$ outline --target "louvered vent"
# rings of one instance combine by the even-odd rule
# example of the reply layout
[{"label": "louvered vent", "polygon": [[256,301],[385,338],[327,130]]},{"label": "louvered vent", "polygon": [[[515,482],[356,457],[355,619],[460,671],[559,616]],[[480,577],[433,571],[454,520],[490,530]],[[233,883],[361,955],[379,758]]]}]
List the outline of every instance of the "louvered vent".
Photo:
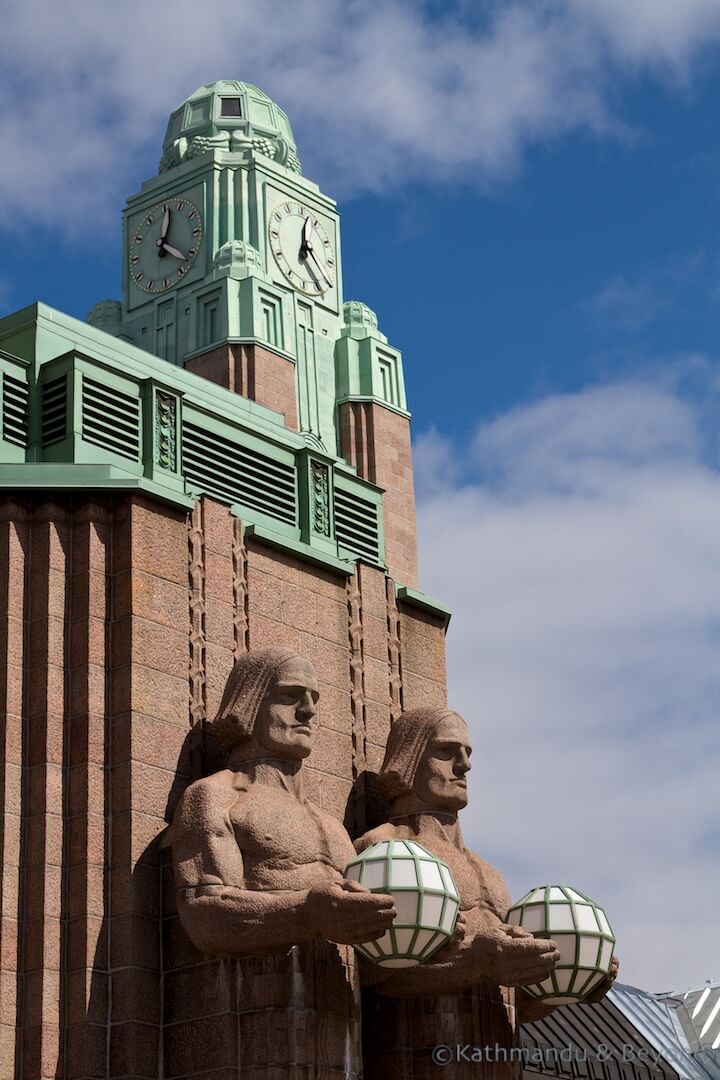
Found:
[{"label": "louvered vent", "polygon": [[183,426],[183,472],[188,480],[202,491],[224,500],[245,505],[278,520],[292,525],[296,525],[296,488],[295,471],[292,465],[278,462],[252,449],[240,446],[220,436],[206,431],[187,421]]},{"label": "louvered vent", "polygon": [[29,390],[26,383],[3,372],[2,382],[3,386],[2,409],[3,439],[22,447],[27,446],[28,436],[28,412]]},{"label": "louvered vent", "polygon": [[334,502],[335,530],[337,542],[350,551],[373,562],[380,562],[378,516],[378,508],[375,504],[356,495],[336,488]]},{"label": "louvered vent", "polygon": [[41,397],[42,407],[41,439],[44,446],[64,438],[66,433],[67,394],[67,386],[66,375],[64,374],[56,378],[43,383]]},{"label": "louvered vent", "polygon": [[140,451],[139,434],[140,404],[139,400],[95,381],[84,376],[82,387],[82,439],[133,460],[138,460]]}]

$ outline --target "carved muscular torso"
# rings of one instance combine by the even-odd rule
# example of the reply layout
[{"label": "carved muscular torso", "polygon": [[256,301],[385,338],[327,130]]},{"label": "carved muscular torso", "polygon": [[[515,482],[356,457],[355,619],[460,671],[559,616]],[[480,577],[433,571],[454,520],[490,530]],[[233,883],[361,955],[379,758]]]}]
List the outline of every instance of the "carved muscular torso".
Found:
[{"label": "carved muscular torso", "polygon": [[[179,888],[221,884],[252,890],[304,890],[321,880],[339,880],[355,853],[347,833],[339,822],[291,790],[280,773],[274,783],[250,779],[246,773],[224,770],[193,785],[186,795],[179,814],[176,835],[180,850],[176,865]],[[183,825],[190,824],[193,839],[183,845]],[[195,816],[202,816],[201,828],[192,828]]]}]

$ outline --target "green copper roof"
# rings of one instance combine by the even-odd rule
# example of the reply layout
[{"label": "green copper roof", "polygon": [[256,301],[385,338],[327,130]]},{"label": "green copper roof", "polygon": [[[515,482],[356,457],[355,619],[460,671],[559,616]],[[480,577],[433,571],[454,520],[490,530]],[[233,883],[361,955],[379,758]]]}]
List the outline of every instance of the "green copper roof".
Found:
[{"label": "green copper roof", "polygon": [[288,118],[284,111],[259,88],[251,84],[233,80],[222,80],[203,85],[187,98],[171,115],[163,144],[163,156],[160,163],[160,171],[167,171],[189,157],[196,157],[211,150],[239,152],[251,147],[295,172],[301,172],[295,141]]}]

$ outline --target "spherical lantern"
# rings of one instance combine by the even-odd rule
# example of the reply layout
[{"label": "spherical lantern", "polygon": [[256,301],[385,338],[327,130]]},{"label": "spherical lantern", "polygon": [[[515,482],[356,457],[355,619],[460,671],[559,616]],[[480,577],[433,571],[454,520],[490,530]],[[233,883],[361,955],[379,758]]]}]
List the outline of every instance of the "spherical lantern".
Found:
[{"label": "spherical lantern", "polygon": [[566,886],[543,886],[532,890],[511,907],[506,921],[532,932],[535,937],[555,940],[561,957],[551,975],[541,982],[523,987],[524,991],[534,998],[553,1005],[581,1001],[605,979],[609,971],[616,939],[602,908],[584,894]]},{"label": "spherical lantern", "polygon": [[448,941],[454,931],[459,905],[459,895],[448,866],[418,843],[410,840],[391,840],[377,843],[365,849],[345,870],[346,878],[357,881],[373,892],[390,894],[394,897],[397,914],[390,928],[379,940],[356,946],[357,950],[370,960],[386,968],[409,967],[427,960]]}]

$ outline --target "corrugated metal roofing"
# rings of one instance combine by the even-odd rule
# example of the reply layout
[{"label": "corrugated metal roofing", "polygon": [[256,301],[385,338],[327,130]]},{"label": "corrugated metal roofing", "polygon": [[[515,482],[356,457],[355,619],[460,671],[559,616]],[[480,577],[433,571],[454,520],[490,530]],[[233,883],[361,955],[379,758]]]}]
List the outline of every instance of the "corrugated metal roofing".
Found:
[{"label": "corrugated metal roofing", "polygon": [[[710,993],[704,994],[704,988],[684,994],[651,994],[617,982],[608,995],[598,1004],[563,1006],[545,1019],[522,1027],[522,1044],[528,1051],[553,1047],[557,1054],[569,1046],[575,1049],[566,1062],[557,1057],[540,1065],[524,1064],[527,1077],[536,1073],[614,1080],[720,1080],[720,1053],[712,1048],[717,1023],[720,1032],[720,984],[710,984]],[[609,1054],[597,1055],[600,1046],[607,1048]]]},{"label": "corrugated metal roofing", "polygon": [[682,1007],[682,1003],[670,995],[654,995],[624,984],[616,984],[608,995],[621,1011],[657,1050],[679,1075],[687,1080],[708,1080],[708,1073],[693,1055],[694,1046],[688,1038],[679,1011]]}]

